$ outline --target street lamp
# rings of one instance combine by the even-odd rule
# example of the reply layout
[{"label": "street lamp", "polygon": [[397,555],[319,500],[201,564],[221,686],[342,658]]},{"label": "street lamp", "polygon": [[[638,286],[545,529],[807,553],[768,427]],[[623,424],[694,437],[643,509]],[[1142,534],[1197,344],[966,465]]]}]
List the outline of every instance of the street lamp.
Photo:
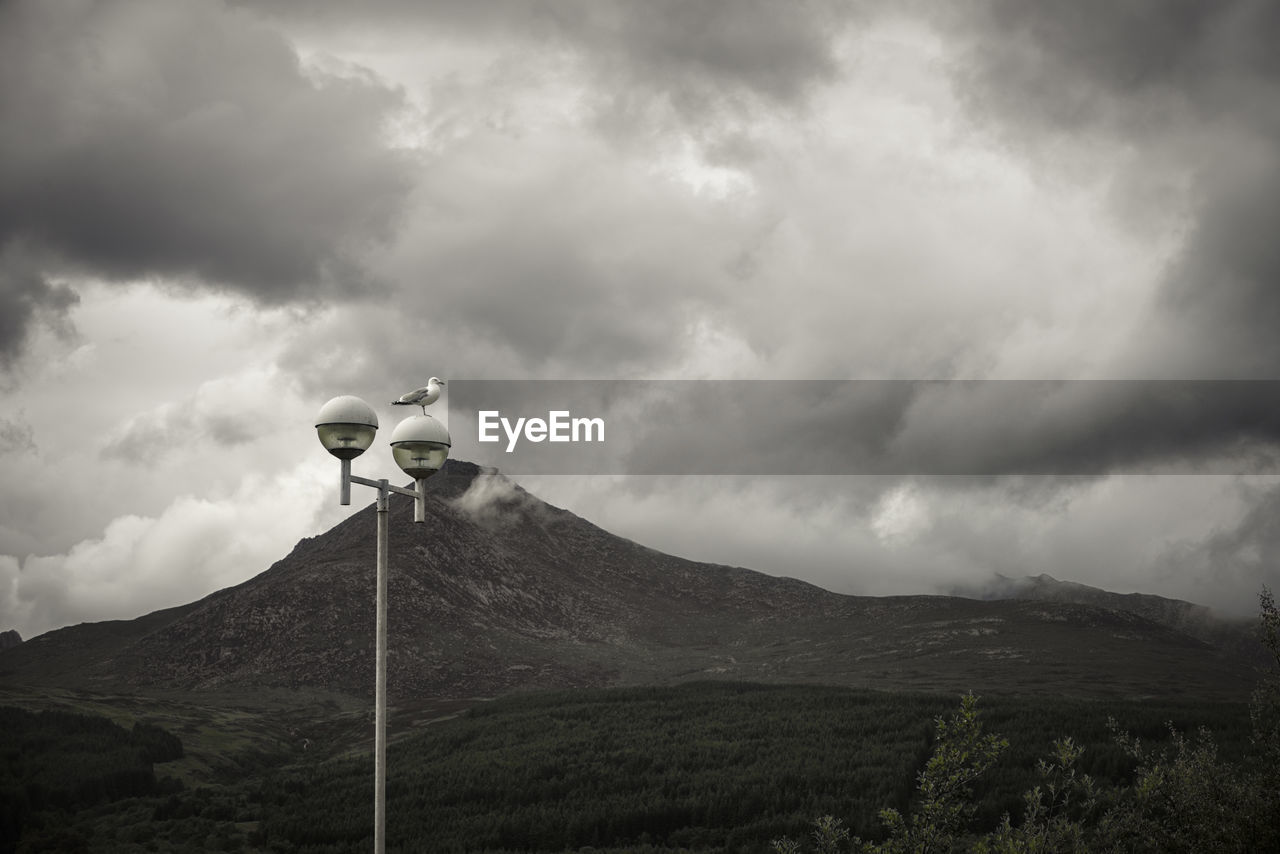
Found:
[{"label": "street lamp", "polygon": [[415,499],[415,523],[425,522],[425,481],[440,469],[447,458],[451,444],[449,433],[441,423],[425,413],[407,418],[396,426],[391,437],[392,454],[397,465],[415,480],[415,489],[408,489],[390,485],[387,479],[373,480],[351,475],[351,460],[359,456],[371,446],[378,426],[378,418],[370,406],[358,397],[346,395],[332,398],[320,408],[315,425],[322,446],[341,461],[340,504],[350,505],[350,485],[354,482],[378,489],[376,562],[377,570],[376,629],[375,811],[374,854],[385,854],[385,844],[387,593],[387,553],[389,494],[393,491]]},{"label": "street lamp", "polygon": [[[408,417],[399,423],[393,431],[390,442],[394,460],[401,469],[415,479],[416,492],[425,494],[425,480],[442,467],[448,455],[451,443],[448,431],[441,423],[429,415],[421,414]],[[415,522],[425,522],[425,503],[419,498],[415,503]]]}]

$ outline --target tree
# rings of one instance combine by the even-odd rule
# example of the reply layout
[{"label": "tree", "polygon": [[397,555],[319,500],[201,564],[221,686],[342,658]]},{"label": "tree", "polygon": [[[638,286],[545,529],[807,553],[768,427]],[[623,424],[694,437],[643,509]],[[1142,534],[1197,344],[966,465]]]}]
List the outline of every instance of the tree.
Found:
[{"label": "tree", "polygon": [[984,735],[978,717],[976,696],[970,693],[962,697],[960,710],[949,720],[943,717],[936,718],[936,744],[932,755],[918,776],[918,807],[908,820],[891,807],[881,810],[880,817],[889,830],[889,838],[879,846],[867,845],[858,840],[865,850],[889,854],[928,854],[949,852],[975,810],[972,800],[974,782],[992,766],[1008,745],[1008,741],[995,735]]},{"label": "tree", "polygon": [[1068,736],[1055,741],[1052,760],[1041,759],[1037,766],[1038,775],[1045,781],[1024,794],[1025,811],[1021,823],[1015,827],[1007,813],[996,831],[977,843],[973,850],[979,854],[1086,854],[1089,850],[1084,821],[1096,812],[1100,801],[1099,790],[1091,777],[1077,772],[1076,764],[1084,750]]},{"label": "tree", "polygon": [[[935,745],[931,756],[917,778],[917,809],[908,820],[892,807],[882,810],[879,816],[889,831],[889,838],[878,846],[855,838],[849,840],[863,851],[879,854],[940,854],[950,851],[973,814],[973,783],[995,763],[1008,745],[1007,741],[995,735],[984,735],[977,711],[977,698],[971,693],[962,696],[960,710],[949,719],[941,716],[935,720]],[[848,836],[841,823],[829,815],[815,821],[814,835],[820,854],[838,851]],[[795,841],[784,838],[772,842],[776,854],[798,854],[800,847]]]}]

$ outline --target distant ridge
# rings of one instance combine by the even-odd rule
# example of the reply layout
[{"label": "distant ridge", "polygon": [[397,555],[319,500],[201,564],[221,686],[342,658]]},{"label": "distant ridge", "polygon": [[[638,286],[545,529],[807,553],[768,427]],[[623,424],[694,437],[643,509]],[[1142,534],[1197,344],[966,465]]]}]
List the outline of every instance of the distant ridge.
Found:
[{"label": "distant ridge", "polygon": [[953,588],[950,594],[985,600],[1004,599],[1022,599],[1082,604],[1135,614],[1193,637],[1217,648],[1226,655],[1263,664],[1268,660],[1256,636],[1256,620],[1249,618],[1227,618],[1218,616],[1207,606],[1151,594],[1137,593],[1121,594],[1070,581],[1061,581],[1047,574],[1014,578],[995,572],[992,581],[982,585],[964,585]]},{"label": "distant ridge", "polygon": [[19,645],[24,641],[16,630],[7,630],[0,633],[0,651],[5,650]]},{"label": "distant ridge", "polygon": [[[429,483],[428,522],[414,525],[410,500],[393,495],[390,531],[390,689],[393,699],[492,697],[514,691],[581,686],[660,684],[699,679],[821,683],[892,689],[1069,694],[1092,697],[1169,696],[1244,699],[1255,681],[1248,661],[1171,623],[1128,608],[1049,597],[983,601],[955,596],[858,597],[835,594],[802,581],[666,555],[615,535],[533,496],[498,473],[452,459]],[[374,512],[370,504],[320,536],[308,538],[263,573],[201,600],[132,620],[85,624],[47,633],[0,654],[0,677],[8,682],[97,690],[217,691],[227,687],[319,688],[367,697],[373,686]]]}]

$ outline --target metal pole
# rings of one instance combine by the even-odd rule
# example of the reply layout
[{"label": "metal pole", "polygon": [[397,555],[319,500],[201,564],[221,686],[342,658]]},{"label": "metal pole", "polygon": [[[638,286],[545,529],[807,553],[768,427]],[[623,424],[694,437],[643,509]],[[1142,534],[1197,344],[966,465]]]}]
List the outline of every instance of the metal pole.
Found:
[{"label": "metal pole", "polygon": [[388,507],[389,503],[388,480],[379,480],[379,489],[377,503],[377,601],[376,656],[375,783],[375,825],[374,854],[385,854],[385,831],[386,729],[386,675],[387,641]]},{"label": "metal pole", "polygon": [[415,523],[422,523],[426,521],[425,508],[426,482],[426,478],[418,478],[414,481],[417,495],[415,498]]},{"label": "metal pole", "polygon": [[341,465],[340,480],[340,505],[349,505],[351,501],[351,462],[348,458],[340,460]]}]

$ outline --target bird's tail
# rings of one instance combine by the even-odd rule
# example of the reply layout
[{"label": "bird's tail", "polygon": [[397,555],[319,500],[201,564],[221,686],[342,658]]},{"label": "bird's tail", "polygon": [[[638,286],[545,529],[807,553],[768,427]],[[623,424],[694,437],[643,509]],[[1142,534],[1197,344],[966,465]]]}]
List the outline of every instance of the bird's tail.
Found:
[{"label": "bird's tail", "polygon": [[389,405],[411,405],[404,401],[396,400],[398,401],[394,401]]}]

